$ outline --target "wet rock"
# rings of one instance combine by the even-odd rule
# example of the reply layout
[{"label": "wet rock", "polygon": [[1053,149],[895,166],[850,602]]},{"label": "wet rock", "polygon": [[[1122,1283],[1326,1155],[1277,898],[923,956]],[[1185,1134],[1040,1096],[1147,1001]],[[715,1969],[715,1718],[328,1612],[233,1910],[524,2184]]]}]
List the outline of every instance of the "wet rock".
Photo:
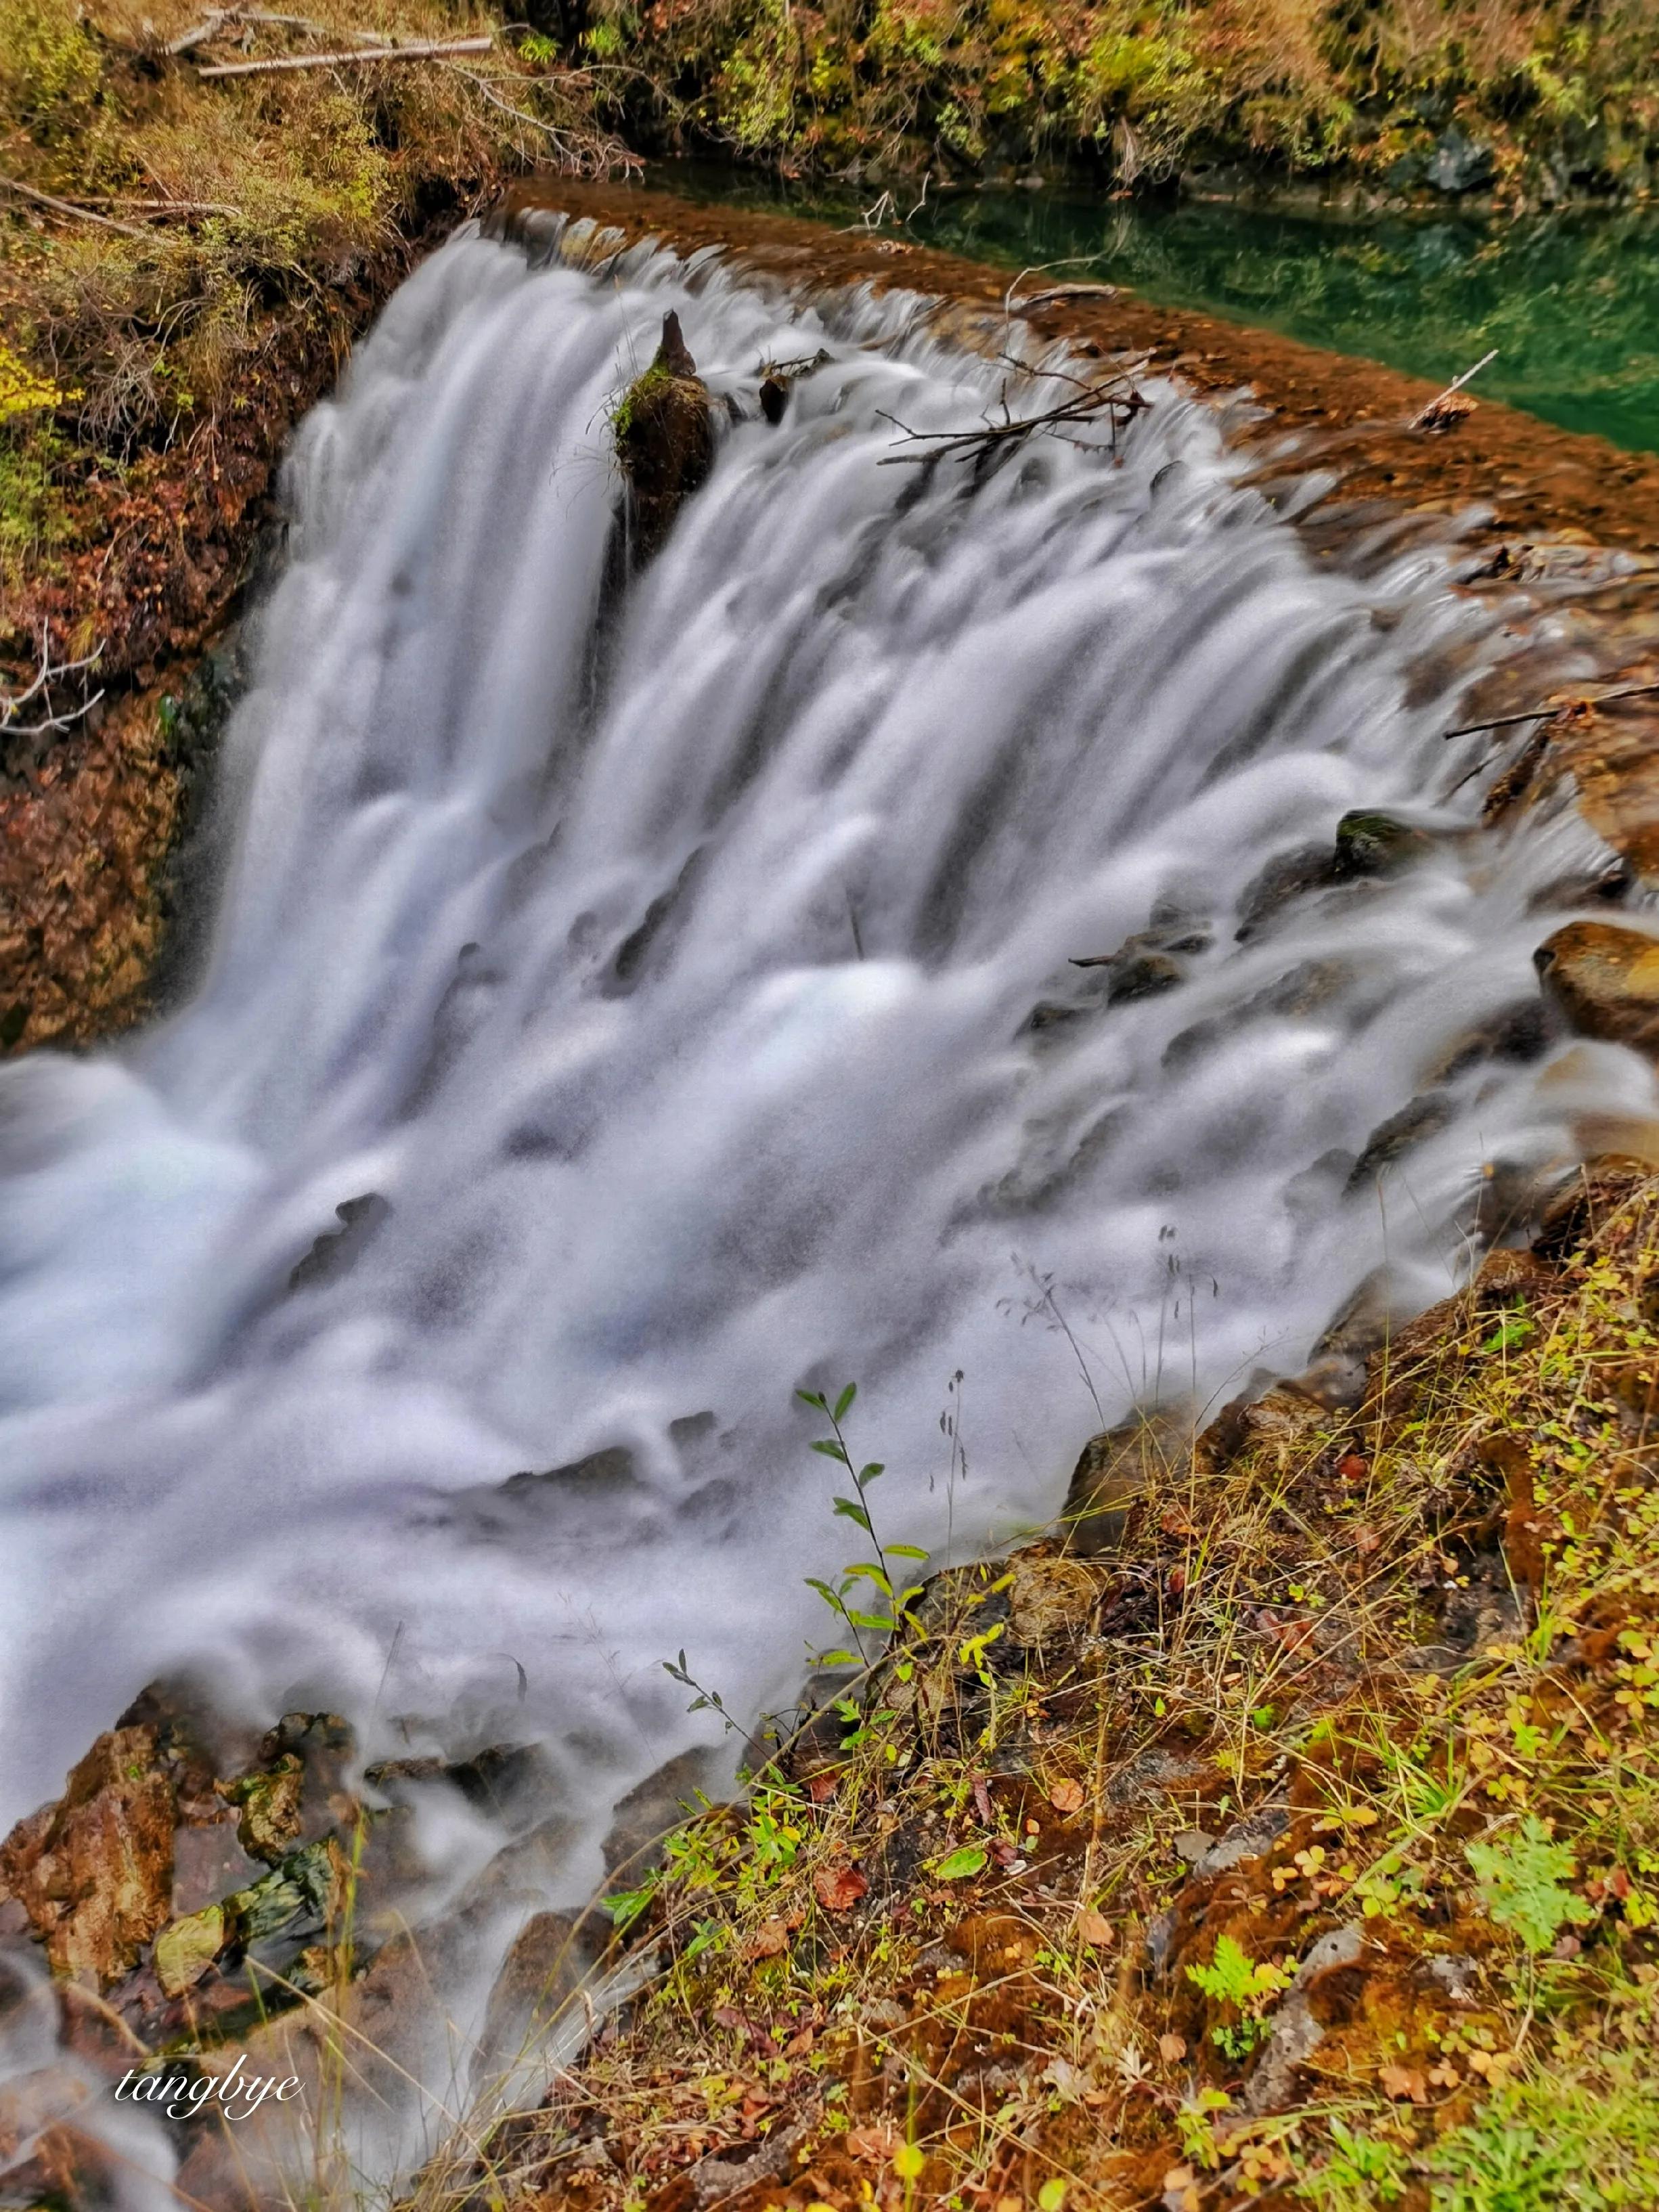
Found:
[{"label": "wet rock", "polygon": [[1179,1032],[1164,1049],[1161,1064],[1175,1071],[1223,1044],[1248,1023],[1260,1018],[1305,1017],[1329,1003],[1352,979],[1347,963],[1334,960],[1312,960],[1297,963],[1225,1014],[1211,1017]]},{"label": "wet rock", "polygon": [[237,1835],[242,1849],[251,1857],[275,1865],[301,1833],[305,1765],[295,1753],[281,1753],[272,1768],[255,1770],[222,1786],[222,1793],[228,1802],[238,1808]]},{"label": "wet rock", "polygon": [[763,366],[758,395],[762,413],[768,422],[775,425],[781,422],[793,386],[831,361],[828,350],[821,349],[814,356],[781,362],[768,362]]},{"label": "wet rock", "polygon": [[1430,834],[1382,811],[1358,810],[1344,814],[1337,827],[1332,870],[1337,881],[1389,874],[1426,855],[1435,842]]},{"label": "wet rock", "polygon": [[342,1227],[319,1235],[304,1257],[292,1269],[288,1280],[290,1291],[311,1287],[339,1279],[349,1272],[379,1228],[392,1213],[391,1203],[377,1193],[368,1193],[338,1204],[334,1210]]},{"label": "wet rock", "polygon": [[20,1822],[0,1848],[0,1892],[21,1903],[57,1974],[107,1988],[125,1976],[170,1916],[176,1802],[173,1778],[158,1762],[156,1730],[150,1726],[119,1728],[101,1736],[69,1777],[63,1799]]},{"label": "wet rock", "polygon": [[1386,1267],[1372,1269],[1352,1292],[1312,1346],[1308,1370],[1298,1379],[1299,1387],[1332,1407],[1357,1405],[1364,1396],[1367,1380],[1367,1363],[1389,1340],[1394,1317],[1392,1287]]},{"label": "wet rock", "polygon": [[447,1762],[434,1756],[385,1761],[366,1770],[365,1780],[392,1796],[406,1796],[411,1786],[438,1784],[456,1789],[471,1806],[502,1826],[509,1834],[520,1833],[550,1812],[557,1796],[557,1777],[541,1745],[491,1746],[463,1761]]},{"label": "wet rock", "polygon": [[234,1922],[225,1905],[216,1903],[170,1923],[156,1938],[152,1963],[161,1989],[167,1997],[178,1997],[198,1983],[225,1947]]},{"label": "wet rock", "polygon": [[1191,1448],[1189,1432],[1179,1420],[1156,1412],[1138,1416],[1088,1440],[1074,1468],[1060,1518],[1070,1552],[1079,1557],[1097,1557],[1117,1549],[1123,1540],[1133,1505],[1175,1468],[1186,1462]]},{"label": "wet rock", "polygon": [[1559,1264],[1569,1259],[1613,1212],[1629,1201],[1650,1178],[1650,1172],[1638,1163],[1613,1158],[1589,1160],[1553,1194],[1542,1209],[1532,1249],[1542,1261]]},{"label": "wet rock", "polygon": [[1382,1121],[1370,1133],[1346,1180],[1346,1191],[1349,1194],[1372,1187],[1381,1174],[1410,1150],[1441,1132],[1455,1117],[1456,1103],[1449,1093],[1437,1091],[1422,1094]]},{"label": "wet rock", "polygon": [[667,1761],[618,1801],[614,1809],[611,1826],[602,1845],[602,1858],[608,1875],[615,1875],[625,1869],[635,1877],[658,1861],[663,1837],[697,1808],[698,1793],[708,1791],[714,1779],[715,1756],[707,1749],[695,1749],[679,1754]]},{"label": "wet rock", "polygon": [[1176,988],[1187,978],[1185,960],[1208,949],[1212,941],[1209,930],[1188,916],[1176,916],[1128,938],[1114,953],[1073,958],[1069,965],[1080,969],[1101,971],[1107,1005],[1131,1002]]},{"label": "wet rock", "polygon": [[1659,938],[1620,925],[1583,921],[1569,923],[1549,937],[1533,956],[1546,998],[1581,1035],[1630,1046],[1659,1059]]},{"label": "wet rock", "polygon": [[1292,900],[1310,890],[1330,886],[1336,879],[1331,850],[1322,844],[1307,844],[1271,859],[1240,895],[1237,937],[1242,942],[1260,931],[1261,926]]},{"label": "wet rock", "polygon": [[532,1916],[514,1940],[491,1990],[474,2069],[474,2082],[487,2085],[508,2074],[535,2041],[545,2036],[592,1972],[605,1948],[605,1935],[595,1920],[544,1911]]},{"label": "wet rock", "polygon": [[1487,186],[1496,175],[1496,156],[1491,145],[1471,137],[1455,123],[1440,136],[1423,170],[1423,181],[1432,190],[1449,195],[1460,195]]},{"label": "wet rock", "polygon": [[1294,1383],[1279,1381],[1255,1399],[1243,1396],[1229,1403],[1200,1436],[1194,1450],[1200,1464],[1212,1472],[1221,1472],[1247,1450],[1269,1451],[1280,1472],[1305,1457],[1310,1434],[1325,1426],[1326,1408],[1320,1399]]},{"label": "wet rock", "polygon": [[1441,1054],[1426,1073],[1425,1080],[1435,1087],[1452,1081],[1473,1067],[1490,1060],[1527,1065],[1542,1055],[1550,1041],[1550,1024],[1547,1009],[1538,999],[1525,999],[1511,1002],[1469,1030]]},{"label": "wet rock", "polygon": [[683,504],[706,480],[714,459],[714,434],[708,393],[684,342],[677,313],[665,314],[661,342],[651,364],[624,393],[611,423],[617,455],[627,489],[631,562],[635,568],[644,566],[659,550]]}]

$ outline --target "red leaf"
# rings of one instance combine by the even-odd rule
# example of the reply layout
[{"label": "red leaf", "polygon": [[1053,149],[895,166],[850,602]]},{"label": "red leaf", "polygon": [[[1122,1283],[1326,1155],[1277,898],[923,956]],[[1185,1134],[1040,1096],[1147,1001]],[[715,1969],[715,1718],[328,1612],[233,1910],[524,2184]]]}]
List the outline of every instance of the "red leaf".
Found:
[{"label": "red leaf", "polygon": [[821,1867],[813,1876],[814,1893],[819,1903],[828,1911],[839,1912],[849,1910],[867,1893],[868,1883],[863,1875],[851,1867]]}]

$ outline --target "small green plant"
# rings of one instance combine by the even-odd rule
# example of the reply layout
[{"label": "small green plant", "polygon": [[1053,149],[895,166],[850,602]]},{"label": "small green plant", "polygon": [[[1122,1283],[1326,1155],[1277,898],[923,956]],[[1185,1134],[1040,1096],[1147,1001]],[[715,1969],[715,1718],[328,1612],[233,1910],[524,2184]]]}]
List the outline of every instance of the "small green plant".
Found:
[{"label": "small green plant", "polygon": [[1373,2212],[1373,2208],[1395,2203],[1405,2194],[1410,2171],[1406,2150],[1392,2141],[1360,2133],[1335,2118],[1330,2125],[1332,2154],[1301,2182],[1299,2194],[1319,2212]]},{"label": "small green plant", "polygon": [[1211,2028],[1211,2039],[1230,2058],[1240,2059],[1247,2056],[1268,2033],[1262,2015],[1269,2002],[1290,1985],[1291,1974],[1283,1968],[1253,1961],[1236,1939],[1224,1934],[1218,1938],[1211,1965],[1188,1966],[1187,1976],[1212,2002],[1229,2004],[1241,2014],[1237,2023],[1221,2023]]},{"label": "small green plant", "polygon": [[1595,1912],[1586,1901],[1565,1886],[1577,1872],[1571,1849],[1551,1840],[1549,1831],[1536,1814],[1528,1814],[1518,1834],[1490,1844],[1472,1843],[1465,1846],[1465,1856],[1475,1875],[1481,1903],[1495,1923],[1512,1929],[1534,1955],[1550,1948],[1565,1926],[1592,1920]]},{"label": "small green plant", "polygon": [[[817,1577],[805,1578],[851,1633],[854,1649],[837,1648],[816,1655],[815,1665],[870,1665],[877,1654],[866,1641],[866,1635],[878,1635],[885,1642],[909,1616],[909,1607],[921,1593],[921,1584],[896,1585],[885,1563],[895,1559],[925,1562],[927,1553],[913,1545],[881,1545],[874,1527],[869,1491],[885,1471],[884,1463],[872,1462],[854,1468],[842,1425],[856,1398],[856,1384],[848,1383],[832,1407],[823,1392],[799,1391],[801,1400],[829,1419],[833,1436],[814,1441],[811,1449],[847,1468],[854,1496],[836,1495],[834,1513],[850,1519],[872,1539],[879,1556],[874,1560],[854,1561],[843,1568],[836,1586]],[[874,1592],[854,1602],[854,1592]]]}]

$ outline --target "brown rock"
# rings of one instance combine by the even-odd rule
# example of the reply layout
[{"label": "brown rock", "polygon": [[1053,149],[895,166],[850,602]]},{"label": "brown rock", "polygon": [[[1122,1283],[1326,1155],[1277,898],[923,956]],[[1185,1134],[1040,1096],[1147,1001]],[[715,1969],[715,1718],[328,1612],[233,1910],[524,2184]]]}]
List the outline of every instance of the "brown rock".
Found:
[{"label": "brown rock", "polygon": [[157,1764],[156,1732],[148,1726],[124,1727],[103,1735],[70,1775],[63,1799],[20,1822],[0,1849],[0,1886],[21,1904],[58,1975],[108,1987],[132,1968],[143,1948],[167,1921],[171,1904],[175,1800],[172,1779]]},{"label": "brown rock", "polygon": [[535,1913],[515,1938],[491,1990],[474,2073],[474,2082],[483,2087],[509,2074],[533,2045],[545,2035],[572,2001],[604,1949],[606,1932],[596,1919],[580,1919],[553,1911]]},{"label": "brown rock", "polygon": [[1576,1030],[1587,1036],[1631,1045],[1659,1059],[1659,938],[1620,925],[1581,920],[1568,924],[1548,938],[1533,956],[1546,994]]},{"label": "brown rock", "polygon": [[1088,1558],[1115,1550],[1123,1540],[1133,1505],[1175,1469],[1190,1465],[1191,1432],[1186,1423],[1156,1411],[1138,1415],[1086,1443],[1073,1472],[1061,1516],[1071,1552]]}]

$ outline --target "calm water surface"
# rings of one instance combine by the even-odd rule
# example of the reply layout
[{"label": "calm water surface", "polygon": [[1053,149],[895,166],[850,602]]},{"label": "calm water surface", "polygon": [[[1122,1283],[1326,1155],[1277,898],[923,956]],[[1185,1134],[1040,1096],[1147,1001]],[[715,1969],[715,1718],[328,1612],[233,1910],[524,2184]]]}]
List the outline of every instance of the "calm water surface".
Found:
[{"label": "calm water surface", "polygon": [[[1071,191],[1001,189],[949,195],[916,216],[908,234],[932,245],[1011,267],[1064,262],[1063,276],[1122,283],[1161,304],[1204,310],[1446,382],[1495,346],[1500,354],[1474,388],[1571,430],[1598,434],[1629,448],[1659,452],[1659,211],[1575,211],[1497,223],[1455,214],[1360,217],[1282,213],[1204,203],[1154,209]],[[861,211],[854,200],[780,195],[777,187],[697,165],[664,165],[664,179],[692,194],[852,222]]]}]

